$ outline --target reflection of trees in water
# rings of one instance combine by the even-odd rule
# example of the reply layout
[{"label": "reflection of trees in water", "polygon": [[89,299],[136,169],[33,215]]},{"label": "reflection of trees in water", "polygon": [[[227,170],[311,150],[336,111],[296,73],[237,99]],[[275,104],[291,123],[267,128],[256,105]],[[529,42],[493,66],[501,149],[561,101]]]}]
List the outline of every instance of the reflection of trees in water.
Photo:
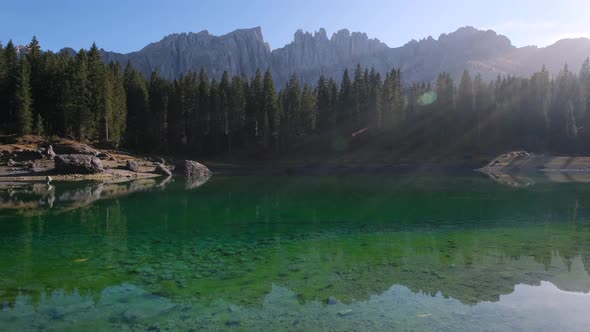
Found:
[{"label": "reflection of trees in water", "polygon": [[[497,301],[501,295],[512,293],[516,284],[538,285],[542,281],[550,281],[564,291],[590,292],[590,245],[587,225],[547,225],[442,231],[424,229],[420,232],[382,230],[286,236],[256,240],[238,237],[189,239],[173,234],[153,234],[143,237],[129,231],[128,217],[120,201],[113,201],[103,207],[77,210],[71,220],[80,220],[84,236],[60,238],[57,243],[46,243],[45,254],[31,249],[30,242],[23,241],[24,254],[9,262],[3,256],[2,261],[29,271],[26,278],[19,278],[1,298],[12,302],[17,294],[28,294],[38,299],[41,293],[54,289],[79,290],[96,294],[109,285],[131,282],[153,293],[183,301],[208,303],[220,299],[246,305],[260,304],[271,283],[296,291],[301,302],[317,300],[322,302],[331,295],[349,304],[353,300],[364,300],[397,284],[404,285],[416,293],[435,295],[439,292],[467,304],[473,304],[483,301]],[[28,238],[36,238],[36,230],[30,228]],[[83,264],[72,263],[77,258],[89,259]]]},{"label": "reflection of trees in water", "polygon": [[[416,292],[434,295],[439,292],[468,304],[484,301],[497,301],[500,295],[511,293],[517,284],[537,284],[542,280],[550,281],[561,289],[582,292],[590,291],[590,241],[588,189],[575,185],[550,187],[540,184],[535,189],[515,190],[472,179],[452,185],[423,182],[410,184],[380,179],[374,182],[369,177],[360,183],[343,179],[295,179],[281,185],[271,181],[228,179],[183,196],[176,191],[163,191],[138,198],[106,200],[55,217],[50,214],[34,219],[26,233],[32,246],[19,258],[7,257],[15,248],[1,243],[0,277],[10,290],[1,297],[12,302],[18,293],[37,294],[53,289],[82,290],[97,294],[107,286],[130,281],[153,293],[189,301],[213,301],[219,298],[246,304],[260,304],[272,283],[283,286],[296,292],[300,301],[323,300],[332,295],[343,301],[361,300],[388,289],[394,284],[404,285]],[[29,271],[31,277],[13,278],[9,265]],[[137,185],[127,184],[124,190],[101,188],[101,194],[135,191]],[[85,263],[73,263],[75,259],[86,259]],[[62,197],[56,186],[56,197]]]}]

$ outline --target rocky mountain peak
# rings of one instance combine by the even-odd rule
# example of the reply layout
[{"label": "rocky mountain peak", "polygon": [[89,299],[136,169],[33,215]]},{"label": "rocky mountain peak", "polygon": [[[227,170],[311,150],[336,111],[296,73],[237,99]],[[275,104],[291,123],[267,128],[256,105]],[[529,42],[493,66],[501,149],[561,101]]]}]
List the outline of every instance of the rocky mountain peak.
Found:
[{"label": "rocky mountain peak", "polygon": [[431,36],[418,40],[413,40],[401,47],[391,48],[377,39],[370,39],[366,33],[354,32],[344,29],[334,32],[329,39],[326,29],[322,28],[312,33],[300,29],[295,32],[291,43],[272,51],[264,40],[261,28],[240,29],[221,36],[214,35],[206,30],[196,33],[172,34],[155,43],[150,44],[140,51],[127,54],[121,54],[103,51],[104,61],[117,61],[123,64],[129,61],[148,77],[157,68],[165,78],[176,78],[189,71],[198,71],[201,67],[206,69],[211,77],[219,78],[225,70],[231,75],[253,75],[257,69],[270,67],[277,86],[281,88],[293,73],[305,82],[315,83],[321,74],[339,80],[345,67],[351,69],[360,64],[365,67],[373,67],[382,74],[394,68],[400,68],[405,82],[433,81],[440,72],[449,72],[458,79],[465,68],[480,73],[486,78],[494,78],[499,74],[527,75],[546,65],[549,70],[560,68],[567,62],[571,68],[577,68],[590,54],[590,39],[565,40],[545,48],[528,47],[515,48],[508,38],[491,30],[480,30],[468,25],[448,34],[441,34],[437,40]]}]

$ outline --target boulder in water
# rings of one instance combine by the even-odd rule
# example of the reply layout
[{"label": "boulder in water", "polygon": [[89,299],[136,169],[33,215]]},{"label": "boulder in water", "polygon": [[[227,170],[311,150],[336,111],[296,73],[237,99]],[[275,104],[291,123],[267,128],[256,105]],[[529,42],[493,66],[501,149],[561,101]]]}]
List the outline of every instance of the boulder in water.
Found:
[{"label": "boulder in water", "polygon": [[207,167],[199,163],[194,161],[186,160],[184,163],[184,168],[185,176],[188,178],[205,177],[209,177],[212,173]]}]

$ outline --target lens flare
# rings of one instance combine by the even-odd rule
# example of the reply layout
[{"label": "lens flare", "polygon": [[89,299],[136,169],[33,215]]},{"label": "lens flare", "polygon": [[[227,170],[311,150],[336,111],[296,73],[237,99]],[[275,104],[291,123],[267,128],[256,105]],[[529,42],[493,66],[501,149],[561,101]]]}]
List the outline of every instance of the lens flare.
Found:
[{"label": "lens flare", "polygon": [[425,106],[433,104],[437,100],[438,96],[436,92],[432,91],[430,91],[425,93],[418,98],[418,104],[421,106]]}]

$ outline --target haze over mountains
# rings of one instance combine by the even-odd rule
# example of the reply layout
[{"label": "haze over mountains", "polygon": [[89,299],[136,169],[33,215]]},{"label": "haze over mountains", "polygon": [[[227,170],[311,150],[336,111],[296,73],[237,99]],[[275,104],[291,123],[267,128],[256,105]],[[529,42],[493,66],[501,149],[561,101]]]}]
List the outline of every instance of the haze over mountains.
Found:
[{"label": "haze over mountains", "polygon": [[299,30],[295,33],[293,42],[281,48],[272,50],[264,40],[261,28],[241,29],[222,36],[214,36],[207,32],[173,34],[136,52],[125,54],[103,51],[103,59],[108,62],[115,61],[125,64],[129,61],[147,77],[157,68],[165,78],[177,78],[190,70],[197,71],[203,66],[212,77],[218,78],[227,70],[230,76],[244,74],[251,77],[258,67],[263,70],[270,66],[277,86],[283,86],[291,74],[295,74],[304,82],[315,83],[321,74],[339,80],[345,68],[353,69],[359,63],[364,67],[373,67],[381,73],[400,67],[404,83],[433,81],[440,72],[450,72],[457,80],[466,67],[473,73],[481,73],[485,79],[493,79],[499,75],[529,75],[545,66],[552,73],[557,73],[566,63],[576,72],[583,61],[590,56],[590,40],[586,38],[561,40],[550,46],[542,48],[531,46],[519,48],[513,46],[509,39],[490,30],[484,31],[467,26],[449,34],[443,34],[437,39],[430,37],[418,41],[413,40],[401,47],[392,48],[376,39],[369,38],[366,34],[341,30],[329,37],[323,28],[313,34]]}]

